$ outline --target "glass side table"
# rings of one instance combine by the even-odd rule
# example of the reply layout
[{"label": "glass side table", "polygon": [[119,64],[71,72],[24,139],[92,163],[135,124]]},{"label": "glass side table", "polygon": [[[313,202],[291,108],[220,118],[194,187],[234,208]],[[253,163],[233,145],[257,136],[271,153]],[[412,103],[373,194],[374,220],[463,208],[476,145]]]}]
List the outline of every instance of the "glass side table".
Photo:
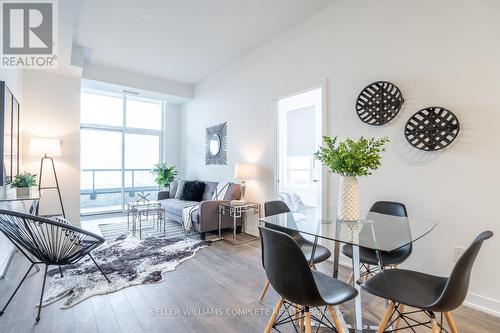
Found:
[{"label": "glass side table", "polygon": [[[156,201],[139,201],[128,203],[127,220],[127,230],[130,231],[130,221],[132,225],[132,233],[135,237],[137,230],[139,233],[139,238],[142,239],[143,222],[148,222],[150,217],[152,217],[152,224],[154,229],[156,227],[156,231],[161,231],[161,224],[163,224],[163,232],[165,232],[165,211],[161,206],[160,202]],[[139,225],[137,229],[137,224]]]},{"label": "glass side table", "polygon": [[229,202],[219,203],[218,231],[219,240],[225,239],[221,235],[222,224],[222,220],[224,215],[230,215],[233,219],[233,231],[232,244],[235,245],[244,243],[258,239],[255,236],[249,235],[248,240],[238,241],[236,231],[237,227],[236,224],[238,218],[242,218],[242,231],[246,222],[245,214],[251,213],[255,215],[259,218],[260,216],[260,204],[251,202],[247,202],[243,204],[232,204]]}]

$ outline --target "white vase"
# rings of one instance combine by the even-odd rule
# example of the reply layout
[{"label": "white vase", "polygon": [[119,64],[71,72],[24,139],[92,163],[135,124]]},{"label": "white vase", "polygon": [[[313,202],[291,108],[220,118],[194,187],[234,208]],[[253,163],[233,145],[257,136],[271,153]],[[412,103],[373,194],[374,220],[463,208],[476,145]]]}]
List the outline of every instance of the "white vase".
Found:
[{"label": "white vase", "polygon": [[357,178],[353,176],[354,177],[341,177],[339,188],[338,216],[338,219],[344,221],[357,221],[360,219],[359,204],[359,188]]}]

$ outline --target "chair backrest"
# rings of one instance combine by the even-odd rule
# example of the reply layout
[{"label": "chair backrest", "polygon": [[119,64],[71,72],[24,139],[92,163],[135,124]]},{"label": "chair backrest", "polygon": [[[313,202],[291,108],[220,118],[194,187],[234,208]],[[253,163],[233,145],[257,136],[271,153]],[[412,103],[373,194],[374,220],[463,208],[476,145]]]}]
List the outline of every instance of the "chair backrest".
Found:
[{"label": "chair backrest", "polygon": [[60,222],[51,219],[5,210],[0,210],[0,231],[24,254],[28,253],[41,262],[49,264],[62,265],[72,263],[77,261],[82,257],[103,243],[104,239],[101,237],[66,223]]},{"label": "chair backrest", "polygon": [[292,237],[285,233],[276,230],[263,227],[259,227],[260,233],[262,240],[262,253],[265,270],[268,280],[278,294],[293,303],[303,305],[317,305],[321,304],[322,300],[316,285],[307,260],[299,247]]},{"label": "chair backrest", "polygon": [[[264,211],[266,217],[286,213],[291,212],[289,208],[286,203],[280,200],[276,200],[272,201],[264,202]],[[298,231],[289,229],[284,227],[281,227],[277,225],[266,223],[265,226],[272,229],[278,230],[287,234],[293,238],[297,242],[302,242],[304,239]],[[291,223],[295,221],[287,221]]]},{"label": "chair backrest", "polygon": [[432,305],[433,310],[439,312],[445,312],[454,310],[462,304],[467,294],[469,285],[472,268],[483,242],[493,236],[493,232],[489,231],[485,231],[478,235],[472,243],[462,255],[457,262],[454,267],[442,293],[438,300]]},{"label": "chair backrest", "polygon": [[408,217],[406,207],[403,203],[386,201],[378,201],[374,203],[370,209],[371,212],[402,217]]},{"label": "chair backrest", "polygon": [[[369,211],[372,212],[389,215],[400,217],[406,217],[408,216],[406,207],[403,203],[387,201],[376,201],[372,206]],[[403,246],[391,252],[396,255],[403,260],[404,260],[410,256],[412,252],[412,243]]]},{"label": "chair backrest", "polygon": [[275,200],[273,201],[269,201],[264,203],[264,212],[266,217],[279,214],[284,213],[290,212],[290,210],[286,203],[280,200]]}]

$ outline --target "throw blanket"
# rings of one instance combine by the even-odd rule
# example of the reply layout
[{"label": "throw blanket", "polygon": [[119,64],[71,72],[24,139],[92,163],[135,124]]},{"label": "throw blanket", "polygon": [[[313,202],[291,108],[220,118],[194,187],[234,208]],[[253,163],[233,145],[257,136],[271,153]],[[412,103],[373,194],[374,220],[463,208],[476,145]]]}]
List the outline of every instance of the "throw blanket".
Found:
[{"label": "throw blanket", "polygon": [[305,206],[300,197],[298,194],[291,192],[280,192],[278,196],[280,200],[282,200],[289,208],[291,212],[296,212],[302,210]]},{"label": "throw blanket", "polygon": [[192,228],[192,213],[198,210],[200,205],[199,204],[195,204],[195,205],[188,206],[184,208],[183,209],[182,218],[183,226],[185,231],[190,231]]},{"label": "throw blanket", "polygon": [[[183,208],[182,217],[183,226],[186,231],[190,231],[192,228],[192,219],[193,213],[200,209],[200,204],[196,204]],[[219,183],[214,193],[212,200],[223,200],[225,196],[230,185],[227,181],[226,183]]]}]

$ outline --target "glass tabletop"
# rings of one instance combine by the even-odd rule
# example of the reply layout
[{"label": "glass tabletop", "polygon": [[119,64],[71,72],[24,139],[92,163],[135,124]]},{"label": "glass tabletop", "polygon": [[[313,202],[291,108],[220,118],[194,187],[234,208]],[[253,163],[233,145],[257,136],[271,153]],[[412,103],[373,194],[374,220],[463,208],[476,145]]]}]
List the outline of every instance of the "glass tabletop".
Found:
[{"label": "glass tabletop", "polygon": [[8,190],[4,189],[0,190],[0,202],[26,201],[29,200],[39,200],[40,198],[40,194],[37,188],[32,188],[30,192],[26,195],[17,195],[17,193],[14,189],[10,189]]},{"label": "glass tabletop", "polygon": [[155,206],[159,206],[162,204],[158,201],[135,201],[133,202],[129,202],[128,205],[131,208],[148,207]]},{"label": "glass tabletop", "polygon": [[305,213],[285,213],[267,217],[260,219],[261,225],[276,229],[285,228],[288,230],[296,231],[303,234],[348,244],[357,245],[375,250],[386,251],[392,251],[411,243],[424,236],[435,228],[437,224],[435,221],[425,219],[409,217],[400,217],[372,212],[362,213],[365,218],[355,221],[343,221],[336,218],[336,213],[332,218],[311,212]]}]

